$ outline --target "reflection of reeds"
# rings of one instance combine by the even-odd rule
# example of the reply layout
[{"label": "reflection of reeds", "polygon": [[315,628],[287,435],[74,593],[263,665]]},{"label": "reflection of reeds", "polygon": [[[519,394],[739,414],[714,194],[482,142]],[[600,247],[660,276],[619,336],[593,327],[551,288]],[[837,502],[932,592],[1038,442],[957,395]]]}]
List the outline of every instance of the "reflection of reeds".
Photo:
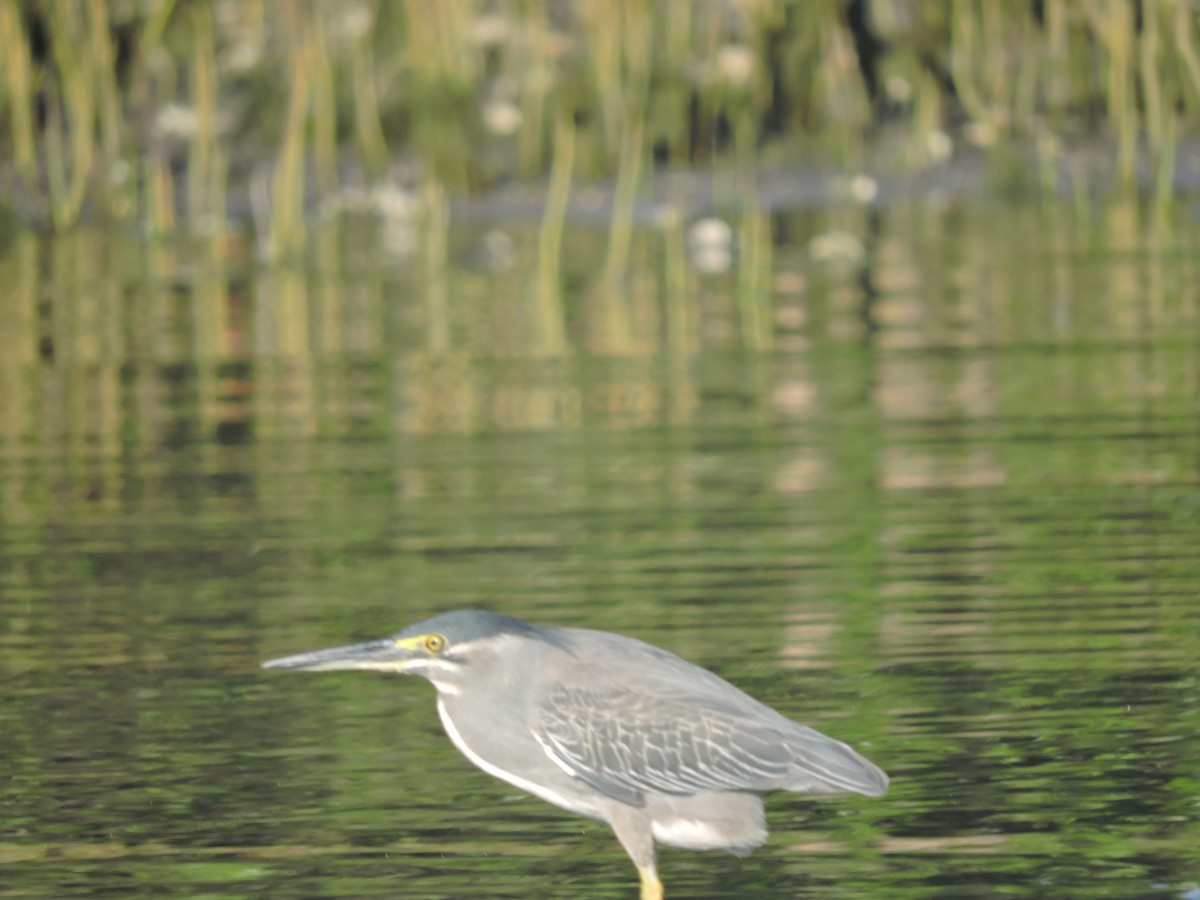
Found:
[{"label": "reflection of reeds", "polygon": [[[419,431],[572,427],[580,421],[685,422],[697,409],[714,365],[737,365],[742,384],[790,416],[808,417],[815,403],[871,403],[897,424],[947,413],[989,417],[1030,390],[1020,375],[1008,386],[995,383],[995,354],[959,353],[972,347],[1123,345],[1137,335],[1131,365],[1143,357],[1141,345],[1183,333],[1196,317],[1193,243],[1184,209],[1163,210],[1155,220],[1135,197],[1096,209],[1096,215],[1076,220],[1068,207],[1027,205],[997,217],[994,207],[968,206],[950,216],[927,211],[881,211],[870,239],[876,352],[862,352],[864,285],[857,270],[827,263],[808,266],[791,304],[771,309],[772,274],[795,266],[798,241],[834,226],[858,232],[871,230],[848,214],[805,213],[773,221],[764,210],[741,216],[736,227],[736,274],[702,275],[687,268],[682,216],[663,215],[659,232],[635,232],[622,308],[632,339],[620,346],[591,331],[606,322],[595,310],[569,319],[576,345],[620,357],[615,364],[588,358],[565,366],[552,357],[568,354],[563,310],[584,310],[604,292],[607,257],[603,233],[569,230],[568,277],[554,283],[545,312],[531,313],[540,253],[535,227],[515,228],[512,268],[486,274],[448,264],[445,188],[427,181],[422,196],[429,239],[409,273],[343,272],[345,233],[338,227],[312,232],[313,266],[242,269],[228,259],[233,240],[192,251],[173,241],[151,241],[130,253],[123,234],[82,228],[49,242],[20,234],[0,261],[9,314],[0,318],[0,394],[0,454],[28,454],[41,440],[76,441],[66,427],[91,435],[64,449],[68,457],[92,446],[116,447],[129,434],[150,448],[169,438],[178,421],[195,419],[209,436],[217,429],[252,427],[264,439],[348,432],[375,413],[394,376],[399,429]],[[1067,363],[1087,367],[1098,411],[1117,400],[1180,402],[1195,379],[1192,355],[1168,343],[1160,351],[1183,367],[1173,373],[1110,372],[1102,363],[1111,353],[1067,353]],[[943,473],[935,457],[906,448],[889,471],[901,481],[992,478],[991,459],[963,454],[960,469]],[[819,352],[781,355],[803,360],[802,369],[772,392],[767,359],[774,330]],[[1058,390],[1076,391],[1075,374],[1064,368]],[[772,248],[772,222],[791,242]],[[853,459],[832,468],[847,473],[859,464]],[[798,489],[807,476],[799,470],[789,476]],[[564,236],[551,219],[554,248]],[[886,371],[874,371],[879,355],[889,359]],[[858,446],[854,433],[836,445]]]},{"label": "reflection of reeds", "polygon": [[423,196],[424,228],[424,239],[422,243],[422,256],[424,280],[422,285],[427,318],[426,336],[428,349],[436,355],[444,354],[450,347],[450,304],[447,284],[448,270],[449,213],[445,189],[440,183],[432,180],[426,185]]},{"label": "reflection of reeds", "polygon": [[769,350],[772,344],[773,330],[769,284],[771,274],[771,234],[769,218],[751,201],[744,207],[738,241],[740,252],[736,293],[743,346],[753,351]]},{"label": "reflection of reeds", "polygon": [[671,209],[666,215],[662,231],[663,259],[662,287],[665,353],[677,362],[694,349],[694,329],[689,310],[694,310],[694,305],[688,302],[688,271],[686,255],[686,237],[682,219],[677,210]]}]

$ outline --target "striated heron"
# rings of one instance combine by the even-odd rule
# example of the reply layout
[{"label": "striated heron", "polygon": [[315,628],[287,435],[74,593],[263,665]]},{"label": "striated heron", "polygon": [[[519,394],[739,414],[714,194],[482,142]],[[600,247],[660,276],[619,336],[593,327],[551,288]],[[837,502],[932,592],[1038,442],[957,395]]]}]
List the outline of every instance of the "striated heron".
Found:
[{"label": "striated heron", "polygon": [[366,669],[424,676],[437,688],[437,709],[448,737],[469,760],[488,773],[560,807],[610,824],[640,873],[642,900],[660,900],[664,894],[656,869],[656,844],[746,854],[767,840],[761,793],[773,790],[823,794],[848,792],[881,797],[889,784],[885,773],[845,744],[785,718],[716,675],[662,649],[621,635],[576,628],[543,628],[488,611],[462,610],[435,616],[383,639],[289,656],[264,663],[264,667],[314,671]]}]

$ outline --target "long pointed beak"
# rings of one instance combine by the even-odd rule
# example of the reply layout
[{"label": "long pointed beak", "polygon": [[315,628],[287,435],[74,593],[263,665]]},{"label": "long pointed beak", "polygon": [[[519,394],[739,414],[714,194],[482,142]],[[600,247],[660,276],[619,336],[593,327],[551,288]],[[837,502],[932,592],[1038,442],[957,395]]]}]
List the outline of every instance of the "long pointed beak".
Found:
[{"label": "long pointed beak", "polygon": [[423,658],[415,650],[392,639],[381,639],[367,642],[307,652],[275,659],[262,663],[263,668],[293,669],[299,671],[324,671],[360,669],[401,672]]}]

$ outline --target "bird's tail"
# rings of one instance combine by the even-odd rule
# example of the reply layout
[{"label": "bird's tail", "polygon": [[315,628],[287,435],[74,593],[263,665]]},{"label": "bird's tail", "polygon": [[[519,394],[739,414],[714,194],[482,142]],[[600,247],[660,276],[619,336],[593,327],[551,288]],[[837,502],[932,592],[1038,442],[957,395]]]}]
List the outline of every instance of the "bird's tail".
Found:
[{"label": "bird's tail", "polygon": [[889,780],[885,772],[847,745],[800,725],[805,734],[787,743],[792,756],[791,781],[787,786],[788,790],[809,793],[836,793],[851,792],[874,797],[883,796],[887,791]]}]

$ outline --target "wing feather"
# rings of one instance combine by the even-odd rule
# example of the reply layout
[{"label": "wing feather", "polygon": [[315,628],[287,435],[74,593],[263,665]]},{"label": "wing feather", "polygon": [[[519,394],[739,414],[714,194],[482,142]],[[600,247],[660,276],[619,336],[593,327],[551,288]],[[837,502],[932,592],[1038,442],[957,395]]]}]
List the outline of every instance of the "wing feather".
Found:
[{"label": "wing feather", "polygon": [[762,791],[786,786],[792,757],[784,734],[735,710],[638,691],[629,687],[591,688],[574,685],[556,685],[542,699],[536,738],[560,766],[607,795],[640,806],[645,792],[680,795],[708,791]]}]

